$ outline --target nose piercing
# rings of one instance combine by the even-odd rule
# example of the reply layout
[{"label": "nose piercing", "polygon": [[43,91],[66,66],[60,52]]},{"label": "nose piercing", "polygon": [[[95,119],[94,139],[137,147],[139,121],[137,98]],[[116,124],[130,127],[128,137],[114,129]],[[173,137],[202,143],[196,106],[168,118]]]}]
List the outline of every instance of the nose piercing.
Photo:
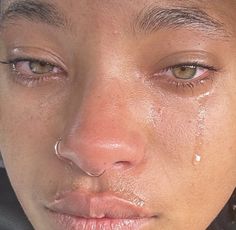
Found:
[{"label": "nose piercing", "polygon": [[87,172],[89,171],[84,171],[88,176],[93,177],[98,177],[102,176],[105,172],[105,170],[103,171],[102,172],[98,174]]},{"label": "nose piercing", "polygon": [[[58,138],[60,139],[56,142],[54,147],[56,156],[61,160],[64,158],[61,156],[59,148],[60,148],[60,144],[62,140],[62,138]],[[87,175],[91,177],[98,177],[102,176],[105,172],[105,170],[100,173],[96,174],[97,173],[91,173],[87,171],[83,170],[85,173]]]},{"label": "nose piercing", "polygon": [[62,158],[59,152],[59,146],[62,140],[61,137],[56,143],[54,147],[56,156],[60,159],[62,159]]}]

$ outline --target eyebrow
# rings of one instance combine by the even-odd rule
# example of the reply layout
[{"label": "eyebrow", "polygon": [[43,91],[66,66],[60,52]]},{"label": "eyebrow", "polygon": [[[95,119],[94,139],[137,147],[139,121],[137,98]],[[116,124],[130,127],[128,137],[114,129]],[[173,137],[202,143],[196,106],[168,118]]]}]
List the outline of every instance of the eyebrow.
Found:
[{"label": "eyebrow", "polygon": [[43,2],[44,1],[36,0],[20,0],[12,2],[5,10],[2,10],[1,15],[1,24],[2,24],[7,21],[16,20],[20,18],[26,19],[27,20],[31,22],[40,22],[48,24],[57,27],[64,27],[67,25],[67,21],[65,15],[57,9],[55,5]]},{"label": "eyebrow", "polygon": [[183,6],[175,7],[163,8],[156,6],[151,6],[143,9],[137,16],[133,25],[134,31],[137,32],[153,33],[161,29],[167,29],[165,28],[174,29],[179,29],[183,28],[201,31],[213,36],[217,35],[220,37],[225,38],[230,36],[229,32],[224,29],[224,24],[212,17],[204,11],[197,7],[181,7]]},{"label": "eyebrow", "polygon": [[[150,33],[157,32],[158,30],[166,28],[175,29],[185,28],[194,30],[198,30],[204,32],[208,35],[214,36],[217,35],[222,38],[226,38],[230,36],[230,33],[224,29],[224,24],[213,18],[204,11],[197,7],[185,7],[181,6],[177,7],[162,8],[158,6],[153,5],[143,9],[138,15],[135,20],[132,26],[136,34],[138,32]],[[66,17],[63,13],[59,11],[55,5],[38,0],[17,0],[12,3],[4,10],[1,9],[1,16],[0,20],[1,24],[7,21],[16,20],[20,18],[23,18],[30,21],[39,22],[45,23],[57,27],[68,27],[69,23]],[[0,4],[2,1],[0,0]]]}]

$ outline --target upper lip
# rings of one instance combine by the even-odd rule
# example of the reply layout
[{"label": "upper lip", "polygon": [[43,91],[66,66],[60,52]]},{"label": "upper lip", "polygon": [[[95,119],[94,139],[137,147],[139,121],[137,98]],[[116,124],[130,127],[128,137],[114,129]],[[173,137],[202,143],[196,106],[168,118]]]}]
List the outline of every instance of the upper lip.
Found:
[{"label": "upper lip", "polygon": [[119,219],[125,219],[148,218],[153,217],[150,211],[141,207],[143,205],[137,204],[139,202],[132,202],[117,196],[111,193],[93,193],[82,191],[72,191],[64,194],[60,197],[56,199],[46,207],[51,211],[59,213],[83,218],[91,218],[98,219],[102,218]]}]

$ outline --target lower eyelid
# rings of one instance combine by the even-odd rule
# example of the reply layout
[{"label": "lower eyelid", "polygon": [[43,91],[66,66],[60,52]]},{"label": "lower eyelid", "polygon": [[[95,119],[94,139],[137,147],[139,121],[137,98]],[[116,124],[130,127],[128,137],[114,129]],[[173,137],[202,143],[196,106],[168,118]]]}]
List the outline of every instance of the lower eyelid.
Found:
[{"label": "lower eyelid", "polygon": [[195,79],[191,80],[179,80],[175,79],[172,77],[153,77],[151,84],[154,88],[156,91],[156,87],[163,91],[164,92],[172,93],[175,95],[179,95],[180,97],[185,96],[189,97],[198,96],[198,95],[207,91],[212,87],[213,87],[214,79],[215,79],[214,72],[210,73],[209,71],[209,74],[203,77],[199,77]]},{"label": "lower eyelid", "polygon": [[172,72],[170,76],[165,73],[170,70],[170,68],[160,71],[151,75],[151,84],[166,91],[176,94],[189,96],[198,95],[198,93],[203,92],[213,86],[212,82],[213,83],[217,73],[219,72],[219,70],[212,67],[199,67],[199,69],[197,73],[197,77],[193,77],[192,79],[179,79],[173,76]]},{"label": "lower eyelid", "polygon": [[30,61],[26,60],[24,61],[13,62],[9,64],[9,65],[11,73],[11,77],[14,82],[20,85],[30,88],[32,88],[45,85],[45,86],[51,82],[52,83],[56,81],[56,82],[60,82],[66,80],[68,76],[67,72],[62,68],[57,66],[54,67],[53,70],[48,73],[38,74],[33,73],[28,66]]},{"label": "lower eyelid", "polygon": [[31,88],[35,88],[34,87],[46,85],[51,82],[52,83],[56,81],[56,82],[58,81],[65,80],[65,76],[61,74],[50,74],[52,75],[44,74],[40,75],[40,76],[36,74],[37,75],[27,75],[19,73],[16,73],[12,75],[12,77],[13,81],[23,86]]}]

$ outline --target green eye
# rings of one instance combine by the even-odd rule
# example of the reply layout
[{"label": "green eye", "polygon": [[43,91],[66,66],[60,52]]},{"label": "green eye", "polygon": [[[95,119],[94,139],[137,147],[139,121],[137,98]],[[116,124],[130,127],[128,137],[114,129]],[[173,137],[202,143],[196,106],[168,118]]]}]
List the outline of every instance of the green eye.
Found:
[{"label": "green eye", "polygon": [[178,67],[175,67],[171,69],[172,73],[176,78],[185,80],[190,79],[191,79],[196,75],[197,71],[197,67],[191,66],[182,66]]},{"label": "green eye", "polygon": [[54,70],[54,66],[48,63],[44,62],[35,61],[31,61],[30,63],[29,61],[29,67],[31,71],[35,74],[46,74],[52,72]]}]

